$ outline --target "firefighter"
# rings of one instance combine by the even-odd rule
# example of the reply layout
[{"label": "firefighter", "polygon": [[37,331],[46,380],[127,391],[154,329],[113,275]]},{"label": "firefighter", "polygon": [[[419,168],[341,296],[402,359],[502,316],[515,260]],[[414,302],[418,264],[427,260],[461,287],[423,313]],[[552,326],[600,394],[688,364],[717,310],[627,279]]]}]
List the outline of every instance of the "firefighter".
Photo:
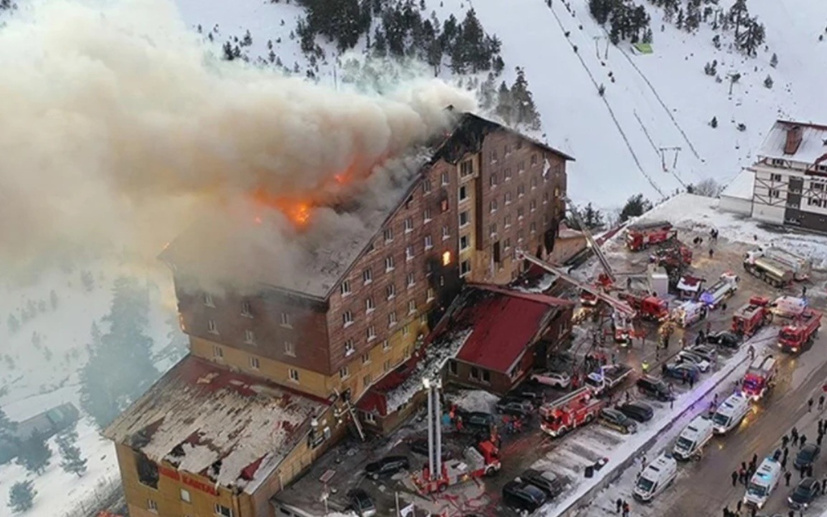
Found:
[{"label": "firefighter", "polygon": [[647,374],[649,370],[649,365],[648,361],[644,360],[641,365],[642,371],[645,374]]}]

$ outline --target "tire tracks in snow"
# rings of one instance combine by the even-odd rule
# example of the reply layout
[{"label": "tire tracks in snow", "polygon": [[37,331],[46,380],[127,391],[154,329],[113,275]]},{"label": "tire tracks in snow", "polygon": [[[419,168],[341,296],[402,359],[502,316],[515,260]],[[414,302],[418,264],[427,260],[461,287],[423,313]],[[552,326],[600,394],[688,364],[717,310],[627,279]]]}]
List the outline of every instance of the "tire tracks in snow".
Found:
[{"label": "tire tracks in snow", "polygon": [[[658,194],[664,199],[667,197],[651,176],[644,169],[628,138],[614,112],[604,93],[601,97],[612,119],[640,172]],[[578,48],[575,54],[589,77],[595,88],[595,90],[599,90],[599,86],[594,76],[580,53]],[[548,6],[557,23],[564,35],[567,31],[560,18],[552,7]],[[573,46],[569,37],[565,37],[569,42],[569,44]],[[567,13],[571,11],[566,7]],[[574,31],[568,31],[570,35]]]}]

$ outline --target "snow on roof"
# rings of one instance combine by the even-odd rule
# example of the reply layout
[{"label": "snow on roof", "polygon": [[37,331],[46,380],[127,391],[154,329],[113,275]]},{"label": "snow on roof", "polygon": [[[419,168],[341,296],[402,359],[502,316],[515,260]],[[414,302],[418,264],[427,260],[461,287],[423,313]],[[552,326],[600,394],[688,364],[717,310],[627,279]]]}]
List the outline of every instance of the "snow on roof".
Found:
[{"label": "snow on roof", "polygon": [[677,289],[681,291],[685,291],[694,292],[700,290],[704,279],[696,277],[689,275],[685,275],[678,281]]},{"label": "snow on roof", "polygon": [[[784,249],[798,256],[812,257],[814,269],[827,269],[827,236],[785,230],[775,230],[743,216],[717,210],[720,200],[692,194],[683,193],[670,198],[635,220],[640,221],[668,220],[678,229],[684,231],[693,231],[708,235],[709,230],[713,228],[718,229],[720,238],[735,242],[758,246],[773,246]],[[615,252],[624,245],[616,235],[607,246],[607,251]]]},{"label": "snow on roof", "polygon": [[[789,121],[778,120],[774,124],[757,153],[759,157],[785,159],[809,164],[813,164],[821,157],[827,154],[827,126]],[[784,153],[788,129],[799,125],[801,129],[801,142],[795,153],[791,155]]]},{"label": "snow on roof", "polygon": [[720,195],[723,197],[728,197],[751,200],[753,198],[754,188],[754,182],[755,176],[754,172],[748,169],[743,169],[724,189]]},{"label": "snow on roof", "polygon": [[150,390],[123,413],[103,432],[106,437],[141,451],[154,462],[168,461],[182,471],[206,475],[220,485],[242,487],[250,494],[269,476],[309,428],[309,419],[323,412],[326,402],[300,395],[277,385],[219,367],[203,359],[187,356],[162,377]]}]

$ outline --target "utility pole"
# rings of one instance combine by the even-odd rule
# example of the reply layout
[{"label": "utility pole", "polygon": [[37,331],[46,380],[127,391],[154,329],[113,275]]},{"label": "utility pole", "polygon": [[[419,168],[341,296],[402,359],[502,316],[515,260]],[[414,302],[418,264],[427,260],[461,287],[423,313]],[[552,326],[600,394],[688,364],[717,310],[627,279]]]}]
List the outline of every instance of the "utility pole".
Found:
[{"label": "utility pole", "polygon": [[681,151],[681,147],[659,147],[660,155],[661,153],[663,171],[668,172],[669,170],[666,163],[666,151],[675,151],[672,167],[673,170],[676,166],[679,152]]},{"label": "utility pole", "polygon": [[607,60],[608,59],[608,55],[610,40],[607,36],[605,39],[606,43],[605,51],[604,60]]},{"label": "utility pole", "polygon": [[595,42],[595,47],[596,57],[599,61],[600,57],[598,45],[598,41],[603,37],[598,35],[596,36],[593,37],[593,38]]}]

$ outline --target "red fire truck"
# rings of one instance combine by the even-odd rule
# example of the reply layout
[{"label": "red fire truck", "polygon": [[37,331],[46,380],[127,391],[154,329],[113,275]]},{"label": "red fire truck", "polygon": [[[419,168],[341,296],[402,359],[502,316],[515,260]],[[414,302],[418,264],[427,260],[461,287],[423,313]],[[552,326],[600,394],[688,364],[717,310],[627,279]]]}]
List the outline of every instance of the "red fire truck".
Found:
[{"label": "red fire truck", "polygon": [[647,293],[627,291],[621,291],[617,293],[617,297],[626,302],[638,313],[638,317],[645,320],[656,321],[665,321],[669,316],[668,302],[656,296],[652,296]]},{"label": "red fire truck", "polygon": [[773,381],[776,373],[776,360],[771,356],[757,357],[749,367],[742,382],[742,392],[745,397],[750,398],[755,401],[760,400],[773,385]]},{"label": "red fire truck", "polygon": [[628,248],[632,251],[639,251],[649,246],[666,242],[677,238],[677,230],[673,229],[671,223],[664,221],[656,221],[654,222],[636,223],[627,227],[626,234],[626,243]]},{"label": "red fire truck", "polygon": [[732,332],[749,337],[753,335],[762,327],[771,323],[773,317],[769,303],[769,299],[765,297],[757,296],[751,298],[747,304],[737,309],[733,316],[732,323]]},{"label": "red fire truck", "polygon": [[484,440],[475,447],[466,448],[462,459],[445,461],[442,465],[441,476],[431,476],[427,466],[423,469],[422,476],[414,476],[413,480],[421,494],[430,494],[443,491],[450,486],[485,476],[490,476],[500,470],[501,466],[498,449],[491,440]]},{"label": "red fire truck", "polygon": [[589,423],[597,418],[599,412],[605,405],[604,401],[596,397],[590,388],[584,387],[562,398],[544,405],[540,407],[541,422],[540,426],[543,431],[553,437],[559,437],[576,428]]},{"label": "red fire truck", "polygon": [[811,309],[807,308],[793,323],[782,328],[779,334],[778,346],[783,351],[788,351],[794,353],[800,352],[805,346],[812,343],[821,324],[822,313]]}]

